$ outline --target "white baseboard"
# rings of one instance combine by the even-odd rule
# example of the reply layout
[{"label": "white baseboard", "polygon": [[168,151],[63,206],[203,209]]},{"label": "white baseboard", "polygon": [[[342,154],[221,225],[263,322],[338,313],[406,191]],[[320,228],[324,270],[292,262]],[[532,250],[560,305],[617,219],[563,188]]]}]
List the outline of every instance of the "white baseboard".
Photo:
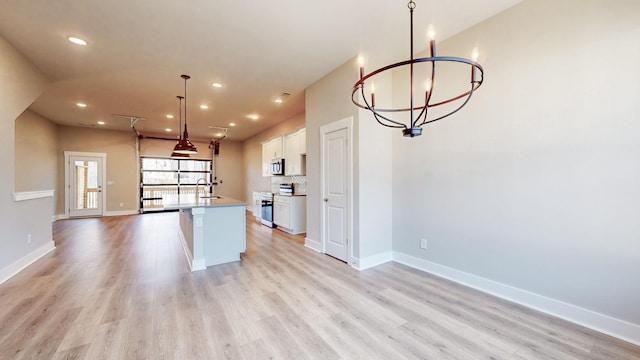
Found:
[{"label": "white baseboard", "polygon": [[305,241],[304,246],[313,250],[317,252],[322,252],[322,244],[318,241],[305,237]]},{"label": "white baseboard", "polygon": [[397,262],[435,275],[478,290],[548,314],[592,329],[640,346],[640,325],[631,323],[583,308],[541,295],[517,288],[432,262],[399,252],[393,252],[393,260]]},{"label": "white baseboard", "polygon": [[363,258],[353,258],[350,264],[353,268],[361,271],[375,266],[380,265],[393,260],[393,252],[387,252],[379,254]]},{"label": "white baseboard", "polygon": [[12,264],[0,270],[0,285],[33,263],[54,249],[55,249],[55,244],[53,240],[51,240],[26,255]]},{"label": "white baseboard", "polygon": [[194,259],[192,263],[191,270],[192,272],[206,269],[206,266],[205,259],[201,258],[202,259]]},{"label": "white baseboard", "polygon": [[178,230],[178,235],[187,259],[191,272],[206,269],[205,261],[203,258],[199,259],[193,259],[193,256],[190,251],[185,238],[181,230]]},{"label": "white baseboard", "polygon": [[[102,216],[108,217],[117,216],[138,215],[140,211],[134,210],[126,210],[122,211],[108,211]],[[57,214],[53,216],[53,221],[62,220],[71,218],[69,215],[65,214]]]},{"label": "white baseboard", "polygon": [[140,213],[136,210],[125,210],[123,211],[108,211],[103,215],[106,216],[110,217],[113,216],[120,216],[133,215],[137,215]]}]

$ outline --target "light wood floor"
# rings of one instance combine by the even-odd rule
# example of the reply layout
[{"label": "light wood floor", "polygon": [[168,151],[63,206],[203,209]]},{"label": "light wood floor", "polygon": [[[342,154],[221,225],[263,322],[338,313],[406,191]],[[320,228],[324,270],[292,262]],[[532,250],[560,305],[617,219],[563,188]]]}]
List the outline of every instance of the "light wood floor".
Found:
[{"label": "light wood floor", "polygon": [[58,221],[53,225],[57,249],[0,286],[0,359],[388,359],[640,359],[640,348],[624,342],[492,297],[395,263],[390,263],[359,272],[328,256],[316,253],[304,247],[302,236],[293,236],[262,226],[248,218],[247,251],[239,262],[212,267],[190,274],[178,237],[178,213]]}]

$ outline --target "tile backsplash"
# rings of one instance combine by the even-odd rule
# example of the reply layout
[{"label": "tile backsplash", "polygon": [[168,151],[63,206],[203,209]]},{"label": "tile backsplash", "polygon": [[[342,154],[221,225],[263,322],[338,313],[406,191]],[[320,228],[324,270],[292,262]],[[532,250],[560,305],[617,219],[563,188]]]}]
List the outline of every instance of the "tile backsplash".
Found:
[{"label": "tile backsplash", "polygon": [[295,187],[295,193],[300,194],[306,194],[306,176],[300,175],[302,176],[277,176],[271,177],[271,192],[278,193],[280,184],[285,183],[293,183]]}]

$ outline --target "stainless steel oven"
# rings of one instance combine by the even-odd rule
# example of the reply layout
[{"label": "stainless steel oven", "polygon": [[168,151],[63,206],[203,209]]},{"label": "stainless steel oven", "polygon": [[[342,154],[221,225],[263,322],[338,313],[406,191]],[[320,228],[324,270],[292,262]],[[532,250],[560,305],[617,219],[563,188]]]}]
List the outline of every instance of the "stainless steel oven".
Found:
[{"label": "stainless steel oven", "polygon": [[261,220],[262,224],[263,224],[269,227],[275,227],[273,223],[273,194],[269,192],[262,192],[261,195],[262,199],[261,204],[261,216],[262,216]]}]

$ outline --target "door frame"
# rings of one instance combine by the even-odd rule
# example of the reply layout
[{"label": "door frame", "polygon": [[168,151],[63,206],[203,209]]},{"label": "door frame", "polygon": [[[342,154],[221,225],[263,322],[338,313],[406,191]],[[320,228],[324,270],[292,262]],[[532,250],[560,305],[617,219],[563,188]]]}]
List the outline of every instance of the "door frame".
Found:
[{"label": "door frame", "polygon": [[322,252],[326,254],[326,246],[327,240],[325,230],[326,229],[325,202],[321,200],[326,197],[325,190],[325,166],[327,159],[325,159],[325,138],[328,133],[345,128],[347,129],[347,153],[348,157],[347,162],[347,205],[347,226],[349,227],[347,233],[348,238],[347,263],[353,267],[356,262],[354,255],[354,240],[353,201],[354,197],[353,184],[353,116],[352,116],[324,125],[320,127],[320,150],[321,166],[320,170],[321,190],[321,195],[320,199],[321,207],[321,227],[320,232]]},{"label": "door frame", "polygon": [[65,176],[64,191],[65,206],[64,210],[66,219],[70,217],[70,179],[69,175],[70,167],[70,157],[88,157],[101,158],[102,168],[100,169],[102,174],[101,209],[101,216],[104,216],[106,212],[106,196],[107,190],[106,183],[107,185],[106,176],[106,163],[107,153],[78,152],[72,151],[64,151]]}]

